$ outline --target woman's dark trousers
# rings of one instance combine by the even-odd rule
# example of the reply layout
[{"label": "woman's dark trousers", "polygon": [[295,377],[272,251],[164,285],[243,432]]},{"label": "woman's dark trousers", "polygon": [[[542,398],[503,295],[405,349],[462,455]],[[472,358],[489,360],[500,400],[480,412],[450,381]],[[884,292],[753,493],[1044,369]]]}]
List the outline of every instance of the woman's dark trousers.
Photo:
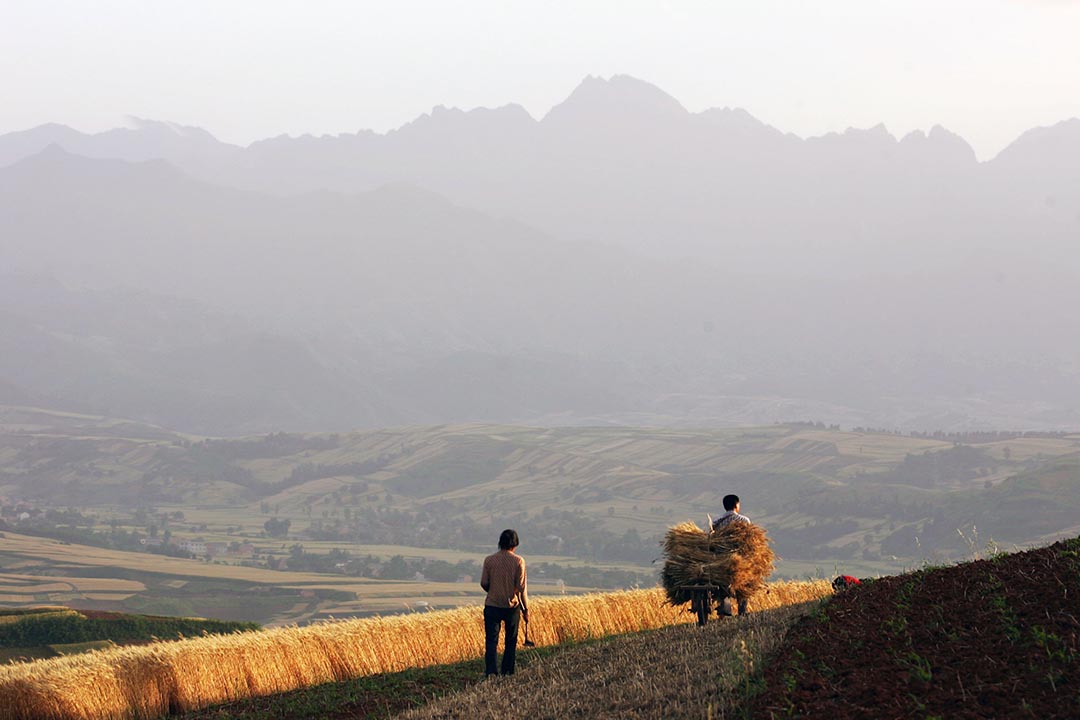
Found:
[{"label": "woman's dark trousers", "polygon": [[485,641],[485,675],[489,676],[497,674],[497,647],[500,630],[504,622],[506,627],[504,652],[501,665],[501,675],[514,675],[517,639],[520,619],[520,607],[504,608],[485,606],[484,611]]}]

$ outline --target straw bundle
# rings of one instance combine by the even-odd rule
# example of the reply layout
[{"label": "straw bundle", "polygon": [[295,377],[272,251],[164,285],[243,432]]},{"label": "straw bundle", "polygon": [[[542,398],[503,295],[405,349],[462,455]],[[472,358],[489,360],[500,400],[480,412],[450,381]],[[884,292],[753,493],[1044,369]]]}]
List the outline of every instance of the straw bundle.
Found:
[{"label": "straw bundle", "polygon": [[747,523],[733,523],[709,533],[702,530],[693,522],[688,521],[669,528],[664,541],[665,561],[661,577],[669,602],[673,605],[683,604],[691,599],[690,592],[684,589],[686,585],[707,584],[718,586],[740,600],[750,598],[762,588],[766,579],[773,571],[774,556],[766,532],[759,526]]}]

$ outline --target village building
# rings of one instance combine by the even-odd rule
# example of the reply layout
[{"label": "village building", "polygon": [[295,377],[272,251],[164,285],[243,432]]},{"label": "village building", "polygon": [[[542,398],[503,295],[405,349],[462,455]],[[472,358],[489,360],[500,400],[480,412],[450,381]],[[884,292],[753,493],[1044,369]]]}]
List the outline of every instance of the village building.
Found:
[{"label": "village building", "polygon": [[207,543],[202,541],[190,540],[184,540],[177,541],[176,545],[179,549],[184,550],[198,556],[203,556],[207,554]]}]

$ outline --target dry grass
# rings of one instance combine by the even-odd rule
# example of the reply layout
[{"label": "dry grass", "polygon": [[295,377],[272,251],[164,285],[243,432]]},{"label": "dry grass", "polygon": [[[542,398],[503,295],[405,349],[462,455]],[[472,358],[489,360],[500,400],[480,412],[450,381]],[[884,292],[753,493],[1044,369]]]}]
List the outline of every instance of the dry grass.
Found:
[{"label": "dry grass", "polygon": [[[0,719],[58,719],[151,718],[219,703],[368,675],[475,658],[483,651],[483,627],[480,610],[474,607],[393,617],[331,622],[300,628],[292,627],[115,649],[0,668]],[[666,604],[663,589],[652,589],[561,598],[539,598],[532,603],[531,637],[540,645],[658,628],[691,621],[689,612]],[[751,610],[762,610],[819,598],[832,593],[828,581],[772,584],[751,601]]]},{"label": "dry grass", "polygon": [[97,640],[75,643],[53,644],[46,646],[51,650],[59,655],[70,655],[82,653],[94,650],[108,649],[118,647],[112,640]]},{"label": "dry grass", "polygon": [[766,533],[760,526],[747,523],[731,523],[717,531],[705,532],[690,520],[670,528],[665,535],[664,546],[665,562],[661,578],[670,602],[677,605],[688,602],[691,598],[684,586],[704,583],[730,589],[738,599],[750,599],[764,588],[765,580],[772,572],[775,558]]},{"label": "dry grass", "polygon": [[616,718],[630,720],[667,720],[671,718],[742,718],[757,668],[777,649],[793,622],[818,605],[812,602],[751,614],[746,618],[713,622],[704,627],[680,626],[576,647],[533,663],[513,677],[484,682],[462,692],[448,696],[399,716],[404,720],[495,719],[526,717],[539,719],[572,718]]}]

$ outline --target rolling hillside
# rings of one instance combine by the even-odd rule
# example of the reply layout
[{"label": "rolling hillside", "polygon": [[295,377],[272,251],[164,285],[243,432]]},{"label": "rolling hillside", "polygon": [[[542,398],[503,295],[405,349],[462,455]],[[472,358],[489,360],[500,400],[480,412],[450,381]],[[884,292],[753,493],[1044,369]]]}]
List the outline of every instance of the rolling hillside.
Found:
[{"label": "rolling hillside", "polygon": [[259,629],[255,623],[224,622],[199,618],[158,617],[72,610],[65,607],[50,607],[46,606],[14,610],[0,609],[0,662],[16,662],[75,654],[122,645],[142,644],[210,633],[223,634]]},{"label": "rolling hillside", "polygon": [[324,547],[409,545],[480,552],[490,545],[490,534],[511,523],[520,528],[532,553],[647,564],[656,554],[655,540],[670,523],[719,515],[721,496],[732,491],[743,496],[746,513],[769,529],[786,574],[797,575],[837,563],[862,571],[898,568],[922,559],[955,557],[992,540],[1005,546],[1041,541],[1073,531],[1079,502],[1080,434],[994,434],[928,437],[838,430],[799,424],[727,430],[611,428],[546,429],[483,425],[404,428],[337,434],[278,434],[228,440],[202,439],[107,419],[7,407],[0,436],[0,493],[29,502],[61,495],[67,505],[114,514],[154,505],[160,513],[180,511],[187,520],[173,524],[173,532],[186,533],[188,524],[200,524],[203,539],[234,540],[245,534],[259,536],[269,518],[290,519],[289,536]]}]

